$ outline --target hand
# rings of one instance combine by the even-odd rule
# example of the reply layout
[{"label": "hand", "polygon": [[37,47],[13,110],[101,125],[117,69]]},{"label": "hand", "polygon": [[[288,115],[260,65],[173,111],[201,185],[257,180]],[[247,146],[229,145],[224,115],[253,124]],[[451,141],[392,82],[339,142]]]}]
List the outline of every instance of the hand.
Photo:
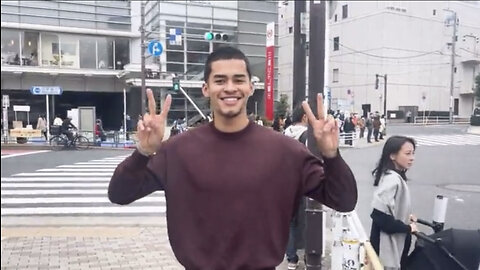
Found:
[{"label": "hand", "polygon": [[145,113],[143,120],[139,120],[137,126],[137,137],[139,142],[139,146],[142,153],[150,155],[154,153],[158,148],[161,144],[164,136],[164,132],[166,124],[167,118],[171,103],[171,95],[168,95],[165,100],[164,105],[160,114],[158,116],[156,113],[156,105],[152,90],[148,88],[146,94],[147,94],[149,113]]},{"label": "hand", "polygon": [[336,157],[339,143],[339,129],[337,123],[334,118],[330,114],[326,119],[324,114],[323,99],[320,93],[317,96],[317,111],[319,119],[316,118],[311,109],[308,103],[305,100],[302,104],[304,110],[308,118],[308,120],[313,129],[313,133],[316,140],[317,146],[324,157],[331,158]]},{"label": "hand", "polygon": [[417,222],[417,217],[415,215],[411,214],[409,217],[409,220],[412,222]]},{"label": "hand", "polygon": [[410,228],[410,232],[413,233],[418,232],[418,229],[416,223],[413,223],[409,224]]}]

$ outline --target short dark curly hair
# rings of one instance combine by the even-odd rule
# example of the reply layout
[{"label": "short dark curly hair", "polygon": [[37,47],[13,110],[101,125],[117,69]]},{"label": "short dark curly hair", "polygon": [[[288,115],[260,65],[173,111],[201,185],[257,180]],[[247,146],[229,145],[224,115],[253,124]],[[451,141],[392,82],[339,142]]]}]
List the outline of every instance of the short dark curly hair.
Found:
[{"label": "short dark curly hair", "polygon": [[220,60],[224,60],[235,59],[242,60],[245,62],[248,75],[250,80],[251,80],[252,75],[251,74],[250,65],[248,59],[243,52],[236,48],[228,46],[224,46],[219,48],[210,54],[207,59],[205,64],[204,75],[204,81],[207,82],[212,70],[211,67],[212,62]]}]

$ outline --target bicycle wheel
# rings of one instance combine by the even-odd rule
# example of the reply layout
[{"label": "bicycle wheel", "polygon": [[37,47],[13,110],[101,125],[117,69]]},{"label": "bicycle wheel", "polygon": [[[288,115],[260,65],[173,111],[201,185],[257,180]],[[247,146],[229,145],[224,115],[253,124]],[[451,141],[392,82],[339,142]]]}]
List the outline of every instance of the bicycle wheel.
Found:
[{"label": "bicycle wheel", "polygon": [[54,151],[56,151],[60,150],[64,148],[67,142],[63,137],[56,135],[58,136],[53,136],[50,140],[50,145]]},{"label": "bicycle wheel", "polygon": [[77,136],[74,141],[74,146],[75,144],[76,149],[81,150],[85,150],[89,149],[90,145],[90,143],[88,139],[86,137],[82,136]]}]

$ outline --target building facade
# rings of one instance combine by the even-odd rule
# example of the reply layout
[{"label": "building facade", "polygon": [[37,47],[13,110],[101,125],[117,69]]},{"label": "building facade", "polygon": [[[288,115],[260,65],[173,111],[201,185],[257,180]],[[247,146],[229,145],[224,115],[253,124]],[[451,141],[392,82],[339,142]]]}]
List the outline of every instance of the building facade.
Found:
[{"label": "building facade", "polygon": [[[477,17],[480,12],[480,5],[474,1],[431,2],[411,2],[389,1],[367,2],[337,1],[329,19],[329,59],[327,67],[329,72],[327,85],[331,90],[331,109],[365,114],[371,111],[384,112],[384,78],[387,74],[387,90],[386,109],[388,118],[403,118],[406,112],[410,111],[416,115],[424,114],[448,116],[451,101],[455,116],[466,117],[472,113],[474,106],[474,77],[480,73],[480,22]],[[289,21],[285,14],[286,20],[279,19],[279,36],[294,36],[288,32],[293,25],[293,18]],[[453,75],[453,92],[451,96],[450,81],[452,73],[452,39],[454,35],[453,18],[454,13],[457,19]],[[285,70],[280,69],[279,81],[287,80],[282,76],[292,76],[288,73],[288,64],[292,59],[279,59],[280,67],[287,66]],[[288,93],[290,84],[280,83],[280,91]],[[281,46],[280,55],[288,55]],[[378,87],[376,81],[376,73],[382,76],[378,78]]]},{"label": "building facade", "polygon": [[[2,95],[10,96],[9,120],[20,120],[27,124],[35,125],[38,114],[46,114],[46,97],[34,95],[29,91],[32,86],[59,86],[64,90],[61,95],[49,96],[51,122],[55,114],[65,118],[69,109],[85,106],[96,107],[96,117],[102,119],[105,129],[120,130],[124,117],[124,91],[126,95],[126,111],[135,123],[141,111],[142,104],[141,85],[141,1],[95,1],[1,1],[1,40],[2,44],[1,81]],[[176,73],[181,79],[181,85],[200,107],[207,111],[208,105],[202,97],[201,88],[203,81],[203,64],[210,51],[220,46],[232,45],[244,51],[250,60],[257,90],[248,105],[249,112],[264,113],[263,81],[265,66],[265,56],[266,24],[277,20],[277,3],[273,1],[145,1],[145,23],[146,37],[144,47],[152,40],[161,41],[164,50],[160,57],[154,57],[146,53],[146,86],[153,89],[159,100],[164,98],[167,93],[172,93],[174,98],[169,121],[185,117],[190,118],[198,113],[181,93],[171,91],[172,83],[170,75]],[[13,105],[30,105],[30,115],[13,113]],[[206,31],[220,34],[220,40],[207,41],[204,36]]]}]

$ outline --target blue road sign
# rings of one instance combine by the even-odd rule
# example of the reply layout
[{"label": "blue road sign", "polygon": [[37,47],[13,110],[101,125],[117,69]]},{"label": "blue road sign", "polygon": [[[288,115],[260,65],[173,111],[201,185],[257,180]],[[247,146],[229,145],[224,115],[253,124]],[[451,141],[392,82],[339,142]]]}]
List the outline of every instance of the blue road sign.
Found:
[{"label": "blue road sign", "polygon": [[163,48],[161,43],[159,41],[153,40],[148,45],[148,51],[151,55],[155,56],[159,56],[163,52]]},{"label": "blue road sign", "polygon": [[35,95],[61,95],[63,91],[61,87],[59,86],[33,86],[30,88],[30,92]]}]

